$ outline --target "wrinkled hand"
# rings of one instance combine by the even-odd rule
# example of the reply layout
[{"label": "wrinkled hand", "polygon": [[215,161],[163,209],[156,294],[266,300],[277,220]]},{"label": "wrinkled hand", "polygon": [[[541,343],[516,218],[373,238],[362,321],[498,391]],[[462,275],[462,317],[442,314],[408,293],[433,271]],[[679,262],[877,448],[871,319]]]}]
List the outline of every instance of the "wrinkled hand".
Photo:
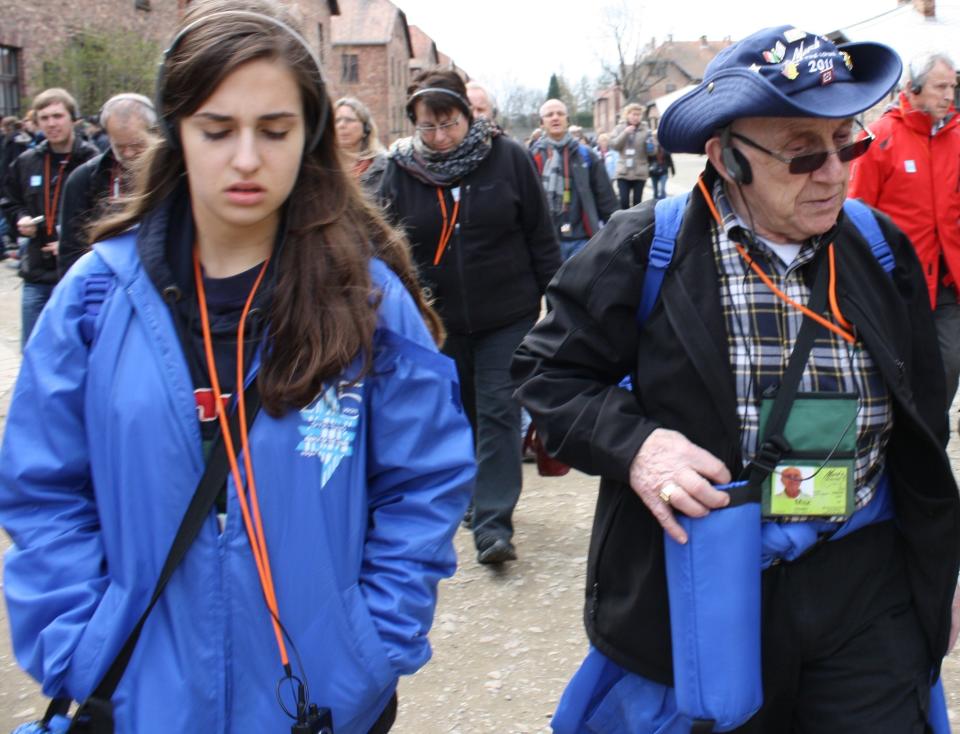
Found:
[{"label": "wrinkled hand", "polygon": [[58,255],[59,247],[59,241],[54,241],[56,242],[51,242],[44,245],[41,248],[43,252],[56,256]]},{"label": "wrinkled hand", "polygon": [[958,586],[954,594],[951,610],[951,624],[947,652],[949,653],[954,647],[960,632],[960,586]]},{"label": "wrinkled hand", "polygon": [[[651,433],[639,450],[630,467],[630,485],[668,534],[679,543],[686,543],[687,536],[674,517],[673,509],[691,517],[704,517],[710,510],[726,506],[729,502],[729,494],[713,488],[712,484],[724,484],[731,481],[730,474],[723,462],[705,450],[695,445],[680,433],[659,427]],[[668,504],[660,498],[659,493],[668,482],[676,485]]]},{"label": "wrinkled hand", "polygon": [[34,237],[37,233],[37,226],[33,223],[32,218],[28,216],[23,216],[17,222],[17,227],[20,235],[26,237]]}]

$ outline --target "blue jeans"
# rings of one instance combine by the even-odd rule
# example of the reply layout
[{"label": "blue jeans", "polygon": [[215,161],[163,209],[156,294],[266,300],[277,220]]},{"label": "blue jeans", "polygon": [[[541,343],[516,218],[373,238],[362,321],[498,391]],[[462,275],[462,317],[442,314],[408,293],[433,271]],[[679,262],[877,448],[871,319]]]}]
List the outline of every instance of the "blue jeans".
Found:
[{"label": "blue jeans", "polygon": [[651,176],[654,192],[654,198],[658,200],[666,198],[666,185],[668,176],[665,172],[663,175],[655,176]]},{"label": "blue jeans", "polygon": [[45,284],[24,282],[22,295],[21,328],[21,351],[23,350],[44,307],[49,299],[54,287],[54,284]]},{"label": "blue jeans", "polygon": [[578,253],[584,248],[589,241],[588,239],[565,240],[561,239],[560,242],[561,253],[563,262],[565,262]]},{"label": "blue jeans", "polygon": [[536,320],[532,314],[506,326],[479,333],[449,335],[442,351],[456,361],[461,387],[461,394],[466,411],[474,431],[478,469],[474,494],[473,532],[478,549],[492,539],[502,538],[510,541],[513,533],[512,514],[520,496],[522,481],[520,427],[520,407],[512,395],[514,388],[509,371],[513,353]]}]

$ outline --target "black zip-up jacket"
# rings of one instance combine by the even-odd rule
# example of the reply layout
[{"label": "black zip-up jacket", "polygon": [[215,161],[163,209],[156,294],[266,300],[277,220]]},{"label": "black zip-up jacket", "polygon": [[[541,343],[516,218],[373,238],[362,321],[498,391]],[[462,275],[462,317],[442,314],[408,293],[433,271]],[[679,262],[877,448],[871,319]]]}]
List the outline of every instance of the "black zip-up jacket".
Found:
[{"label": "black zip-up jacket", "polygon": [[89,242],[84,229],[98,216],[104,212],[106,203],[111,195],[110,190],[114,172],[118,165],[111,148],[105,152],[89,160],[78,167],[70,174],[65,184],[60,209],[60,239],[58,257],[58,267],[60,278],[89,248]]},{"label": "black zip-up jacket", "polygon": [[[440,241],[443,221],[437,187],[424,184],[402,169],[393,159],[389,161],[378,193],[393,223],[405,229],[423,286],[430,289],[436,307],[449,333],[468,334],[502,327],[539,312],[541,295],[561,263],[560,252],[540,182],[526,151],[520,144],[502,135],[493,139],[491,151],[478,167],[459,182],[459,210],[454,231],[437,265],[433,265]],[[453,186],[438,189],[445,202],[449,223],[455,208]]]},{"label": "black zip-up jacket", "polygon": [[[44,159],[49,149],[49,142],[45,140],[35,148],[25,151],[13,162],[5,182],[4,208],[9,220],[16,226],[16,222],[24,216],[35,217],[48,214],[44,211],[43,193]],[[26,253],[26,263],[21,263],[20,273],[26,282],[52,284],[58,282],[57,257],[43,252],[41,248],[46,243],[57,239],[56,231],[51,237],[47,235],[46,224],[38,226],[37,235],[30,240]],[[99,154],[95,146],[75,136],[69,162],[62,175],[66,177],[79,166]],[[58,222],[58,212],[50,212],[53,222]],[[58,207],[62,204],[63,196],[62,190]]]},{"label": "black zip-up jacket", "polygon": [[[673,676],[662,528],[629,485],[629,466],[646,438],[658,427],[676,430],[723,461],[735,478],[742,468],[735,386],[727,348],[727,334],[713,252],[710,214],[699,191],[693,191],[685,212],[675,255],[651,315],[639,333],[636,316],[653,230],[653,202],[615,215],[591,246],[560,272],[547,291],[552,311],[532,330],[518,350],[512,368],[521,402],[529,409],[548,452],[583,472],[602,476],[588,559],[585,622],[590,641],[604,654],[628,670],[670,686]],[[910,586],[932,660],[938,664],[945,653],[950,626],[950,608],[960,566],[960,499],[944,447],[947,436],[944,381],[937,337],[929,307],[921,268],[907,238],[882,213],[877,216],[897,263],[892,278],[882,269],[854,225],[842,215],[831,237],[836,245],[837,296],[841,312],[854,324],[890,390],[895,421],[885,459]],[[617,386],[626,374],[631,374],[636,394]],[[708,190],[717,175],[708,168]]]}]

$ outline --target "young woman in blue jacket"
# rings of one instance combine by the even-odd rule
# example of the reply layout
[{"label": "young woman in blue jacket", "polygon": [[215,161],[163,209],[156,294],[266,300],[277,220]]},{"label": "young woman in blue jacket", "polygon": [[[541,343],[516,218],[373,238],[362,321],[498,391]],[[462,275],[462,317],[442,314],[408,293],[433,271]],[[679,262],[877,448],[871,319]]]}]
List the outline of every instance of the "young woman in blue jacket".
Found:
[{"label": "young woman in blue jacket", "polygon": [[[83,700],[94,690],[144,609],[219,431],[237,444],[220,498],[147,620],[113,702],[117,732],[281,732],[292,725],[280,704],[295,710],[288,672],[309,685],[309,702],[331,709],[336,734],[386,732],[395,718],[397,677],[418,670],[431,655],[427,637],[435,607],[437,582],[456,568],[451,536],[465,509],[475,471],[469,426],[459,406],[455,369],[436,349],[440,323],[423,299],[403,241],[364,199],[336,149],[333,118],[318,62],[283,10],[269,0],[192,3],[164,59],[158,104],[166,136],[146,154],[135,197],[93,232],[97,244],[60,283],[27,347],[7,422],[0,472],[0,520],[14,542],[5,562],[4,584],[16,658],[49,695]],[[248,431],[227,434],[224,415],[247,410],[243,388],[256,380],[263,407]]]}]

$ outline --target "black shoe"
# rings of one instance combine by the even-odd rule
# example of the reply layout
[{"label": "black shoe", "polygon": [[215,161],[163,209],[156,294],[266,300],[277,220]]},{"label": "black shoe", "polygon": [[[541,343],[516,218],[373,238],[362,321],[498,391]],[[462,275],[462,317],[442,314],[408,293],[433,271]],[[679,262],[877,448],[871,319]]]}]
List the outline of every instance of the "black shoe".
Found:
[{"label": "black shoe", "polygon": [[498,564],[517,560],[517,553],[512,543],[504,538],[496,538],[482,546],[478,551],[477,559],[480,564]]}]

